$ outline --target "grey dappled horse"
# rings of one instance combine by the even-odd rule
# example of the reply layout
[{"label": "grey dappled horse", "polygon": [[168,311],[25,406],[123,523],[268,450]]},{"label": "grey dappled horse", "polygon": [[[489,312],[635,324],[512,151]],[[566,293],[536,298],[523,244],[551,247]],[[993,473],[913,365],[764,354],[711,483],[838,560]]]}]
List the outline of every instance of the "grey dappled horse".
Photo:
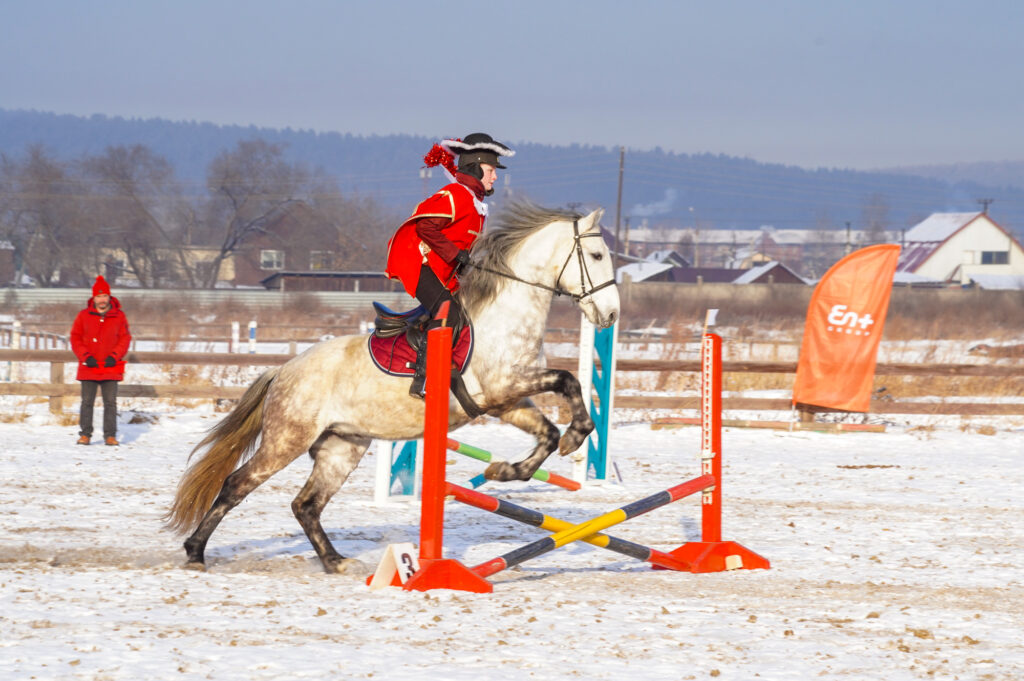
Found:
[{"label": "grey dappled horse", "polygon": [[[292,510],[328,572],[343,572],[351,562],[336,551],[319,521],[323,509],[357,465],[373,440],[411,440],[423,435],[424,403],[408,395],[409,377],[393,377],[378,370],[369,357],[365,336],[342,336],[315,345],[279,367],[267,371],[251,385],[234,410],[210,431],[193,452],[206,451],[185,471],[166,519],[168,527],[182,533],[193,532],[184,543],[189,567],[203,568],[206,542],[227,513],[267,479],[307,451],[314,461],[310,477],[292,503]],[[474,264],[461,279],[460,301],[474,323],[474,351],[464,377],[469,392],[482,410],[536,437],[537,444],[530,455],[517,463],[495,462],[484,473],[491,480],[528,480],[557,447],[562,455],[575,451],[595,426],[583,404],[579,382],[569,371],[545,369],[542,344],[552,297],[558,292],[571,296],[589,320],[600,327],[611,326],[619,316],[619,294],[614,284],[612,260],[599,228],[601,209],[584,216],[520,201],[501,212],[474,245],[471,255]],[[573,419],[563,435],[534,405],[530,396],[546,392],[559,394],[568,402]],[[449,427],[455,429],[471,420],[455,400],[451,400]]]}]

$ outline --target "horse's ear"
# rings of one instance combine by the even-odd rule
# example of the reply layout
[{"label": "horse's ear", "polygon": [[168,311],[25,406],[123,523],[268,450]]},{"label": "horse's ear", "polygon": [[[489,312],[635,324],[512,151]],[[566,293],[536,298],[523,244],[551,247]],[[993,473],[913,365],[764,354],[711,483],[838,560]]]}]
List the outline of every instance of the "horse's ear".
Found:
[{"label": "horse's ear", "polygon": [[600,221],[604,213],[604,208],[598,208],[588,215],[585,219],[586,227],[585,231],[589,231],[599,229]]}]

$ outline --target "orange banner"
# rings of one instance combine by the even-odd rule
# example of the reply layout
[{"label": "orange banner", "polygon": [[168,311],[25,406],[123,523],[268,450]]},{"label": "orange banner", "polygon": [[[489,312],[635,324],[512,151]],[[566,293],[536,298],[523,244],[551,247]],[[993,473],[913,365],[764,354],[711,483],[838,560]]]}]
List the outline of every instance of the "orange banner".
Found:
[{"label": "orange banner", "polygon": [[900,250],[899,245],[883,244],[868,247],[849,254],[828,270],[813,292],[809,306],[793,392],[793,404],[801,403],[854,412],[868,412],[878,349],[889,304],[893,278]]}]

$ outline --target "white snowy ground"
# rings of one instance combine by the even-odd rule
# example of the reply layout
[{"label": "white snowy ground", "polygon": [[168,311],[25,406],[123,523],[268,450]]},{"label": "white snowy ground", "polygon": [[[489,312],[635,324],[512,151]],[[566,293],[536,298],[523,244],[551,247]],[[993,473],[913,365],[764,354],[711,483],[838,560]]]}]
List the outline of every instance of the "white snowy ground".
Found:
[{"label": "white snowy ground", "polygon": [[[288,507],[311,466],[301,457],[230,513],[210,542],[207,573],[184,570],[180,539],[161,529],[161,521],[190,450],[219,414],[152,402],[135,408],[153,423],[122,413],[120,448],[74,446],[75,427],[55,425],[42,404],[17,407],[8,397],[3,410],[28,414],[25,422],[0,424],[0,679],[482,679],[868,679],[1024,679],[1024,420],[1002,420],[994,435],[982,435],[953,418],[922,428],[895,426],[885,433],[828,434],[729,429],[725,433],[725,535],[771,560],[772,568],[699,575],[650,570],[646,565],[586,545],[572,544],[493,578],[495,593],[368,591],[361,575],[325,575]],[[625,484],[570,493],[537,483],[489,484],[485,490],[569,520],[584,520],[697,475],[698,429],[658,430],[636,423],[617,426],[610,439]],[[325,512],[324,522],[341,553],[357,557],[371,570],[389,543],[418,540],[416,506],[373,507],[371,454]],[[544,534],[477,510],[450,503],[446,536],[448,555],[472,566]],[[693,497],[613,528],[610,533],[665,550],[699,538],[699,506]],[[512,459],[527,449],[527,437],[501,424],[464,427],[454,436]],[[474,461],[458,459],[448,476],[459,481],[479,471]],[[550,468],[565,473],[569,462],[552,460]]]}]

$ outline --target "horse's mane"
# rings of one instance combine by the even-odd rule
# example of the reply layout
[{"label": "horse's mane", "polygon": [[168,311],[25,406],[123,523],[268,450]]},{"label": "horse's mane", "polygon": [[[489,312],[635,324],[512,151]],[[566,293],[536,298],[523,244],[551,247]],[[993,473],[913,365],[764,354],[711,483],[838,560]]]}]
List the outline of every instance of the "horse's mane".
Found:
[{"label": "horse's mane", "polygon": [[583,215],[567,209],[542,207],[526,199],[516,199],[504,205],[501,211],[487,222],[484,234],[474,244],[471,251],[471,260],[486,269],[470,267],[461,278],[459,296],[462,305],[472,319],[479,309],[493,301],[499,290],[500,285],[506,278],[487,270],[512,274],[507,265],[510,256],[524,240],[536,231],[555,221],[580,219]]}]

